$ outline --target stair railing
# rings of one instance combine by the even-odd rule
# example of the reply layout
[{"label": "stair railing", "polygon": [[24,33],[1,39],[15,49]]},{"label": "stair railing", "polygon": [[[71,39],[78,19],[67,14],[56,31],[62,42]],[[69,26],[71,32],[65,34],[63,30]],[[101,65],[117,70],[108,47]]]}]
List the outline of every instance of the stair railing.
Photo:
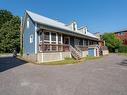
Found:
[{"label": "stair railing", "polygon": [[75,59],[81,59],[81,56],[79,52],[74,48],[70,45],[70,51],[72,55]]}]

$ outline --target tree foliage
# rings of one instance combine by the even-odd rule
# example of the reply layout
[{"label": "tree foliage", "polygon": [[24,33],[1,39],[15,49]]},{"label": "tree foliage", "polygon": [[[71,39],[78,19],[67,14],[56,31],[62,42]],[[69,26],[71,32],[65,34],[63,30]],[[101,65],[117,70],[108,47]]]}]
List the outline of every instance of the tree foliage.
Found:
[{"label": "tree foliage", "polygon": [[[12,52],[13,49],[15,48],[19,50],[19,47],[20,45],[19,44],[20,44],[20,32],[19,31],[20,31],[20,18],[18,16],[13,16],[10,20],[8,19],[8,21],[4,22],[2,24],[1,28],[0,28],[0,52],[9,53]],[[1,13],[3,12],[3,15],[2,16],[4,15],[6,20],[8,17],[11,17],[11,13],[5,10],[0,10],[0,11],[2,11],[2,12],[0,12]],[[10,14],[10,16],[7,16],[7,18],[6,18],[6,16],[4,15],[5,14],[5,12],[8,12],[8,13],[6,13],[6,14]],[[5,11],[4,13],[3,11]]]},{"label": "tree foliage", "polygon": [[114,34],[112,33],[104,33],[106,34],[102,35],[102,37],[105,41],[106,46],[108,47],[110,51],[114,51],[114,50],[119,48],[122,44],[122,40],[116,38]]},{"label": "tree foliage", "polygon": [[0,10],[0,27],[1,29],[2,25],[8,21],[10,21],[13,17],[12,13],[6,10]]}]

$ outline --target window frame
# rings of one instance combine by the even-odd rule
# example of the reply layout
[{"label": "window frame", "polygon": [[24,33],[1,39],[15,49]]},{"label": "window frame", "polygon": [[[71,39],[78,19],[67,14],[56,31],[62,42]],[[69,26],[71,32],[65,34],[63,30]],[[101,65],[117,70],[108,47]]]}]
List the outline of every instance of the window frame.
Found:
[{"label": "window frame", "polygon": [[30,37],[29,41],[31,42],[29,43],[33,43],[33,34],[31,34]]}]

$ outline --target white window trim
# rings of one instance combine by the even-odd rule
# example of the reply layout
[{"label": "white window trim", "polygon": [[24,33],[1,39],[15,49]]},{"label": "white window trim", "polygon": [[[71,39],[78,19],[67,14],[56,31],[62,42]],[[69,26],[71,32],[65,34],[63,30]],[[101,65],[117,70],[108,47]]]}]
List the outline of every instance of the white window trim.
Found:
[{"label": "white window trim", "polygon": [[27,18],[27,27],[28,29],[30,25],[29,21],[29,18]]},{"label": "white window trim", "polygon": [[30,37],[30,43],[33,43],[33,34],[31,34]]}]

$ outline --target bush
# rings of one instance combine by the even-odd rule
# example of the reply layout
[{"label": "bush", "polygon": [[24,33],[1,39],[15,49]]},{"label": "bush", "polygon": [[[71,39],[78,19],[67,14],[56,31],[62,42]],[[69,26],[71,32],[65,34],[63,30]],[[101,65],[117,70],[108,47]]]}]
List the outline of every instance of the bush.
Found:
[{"label": "bush", "polygon": [[127,46],[120,46],[118,49],[120,53],[127,53]]}]

